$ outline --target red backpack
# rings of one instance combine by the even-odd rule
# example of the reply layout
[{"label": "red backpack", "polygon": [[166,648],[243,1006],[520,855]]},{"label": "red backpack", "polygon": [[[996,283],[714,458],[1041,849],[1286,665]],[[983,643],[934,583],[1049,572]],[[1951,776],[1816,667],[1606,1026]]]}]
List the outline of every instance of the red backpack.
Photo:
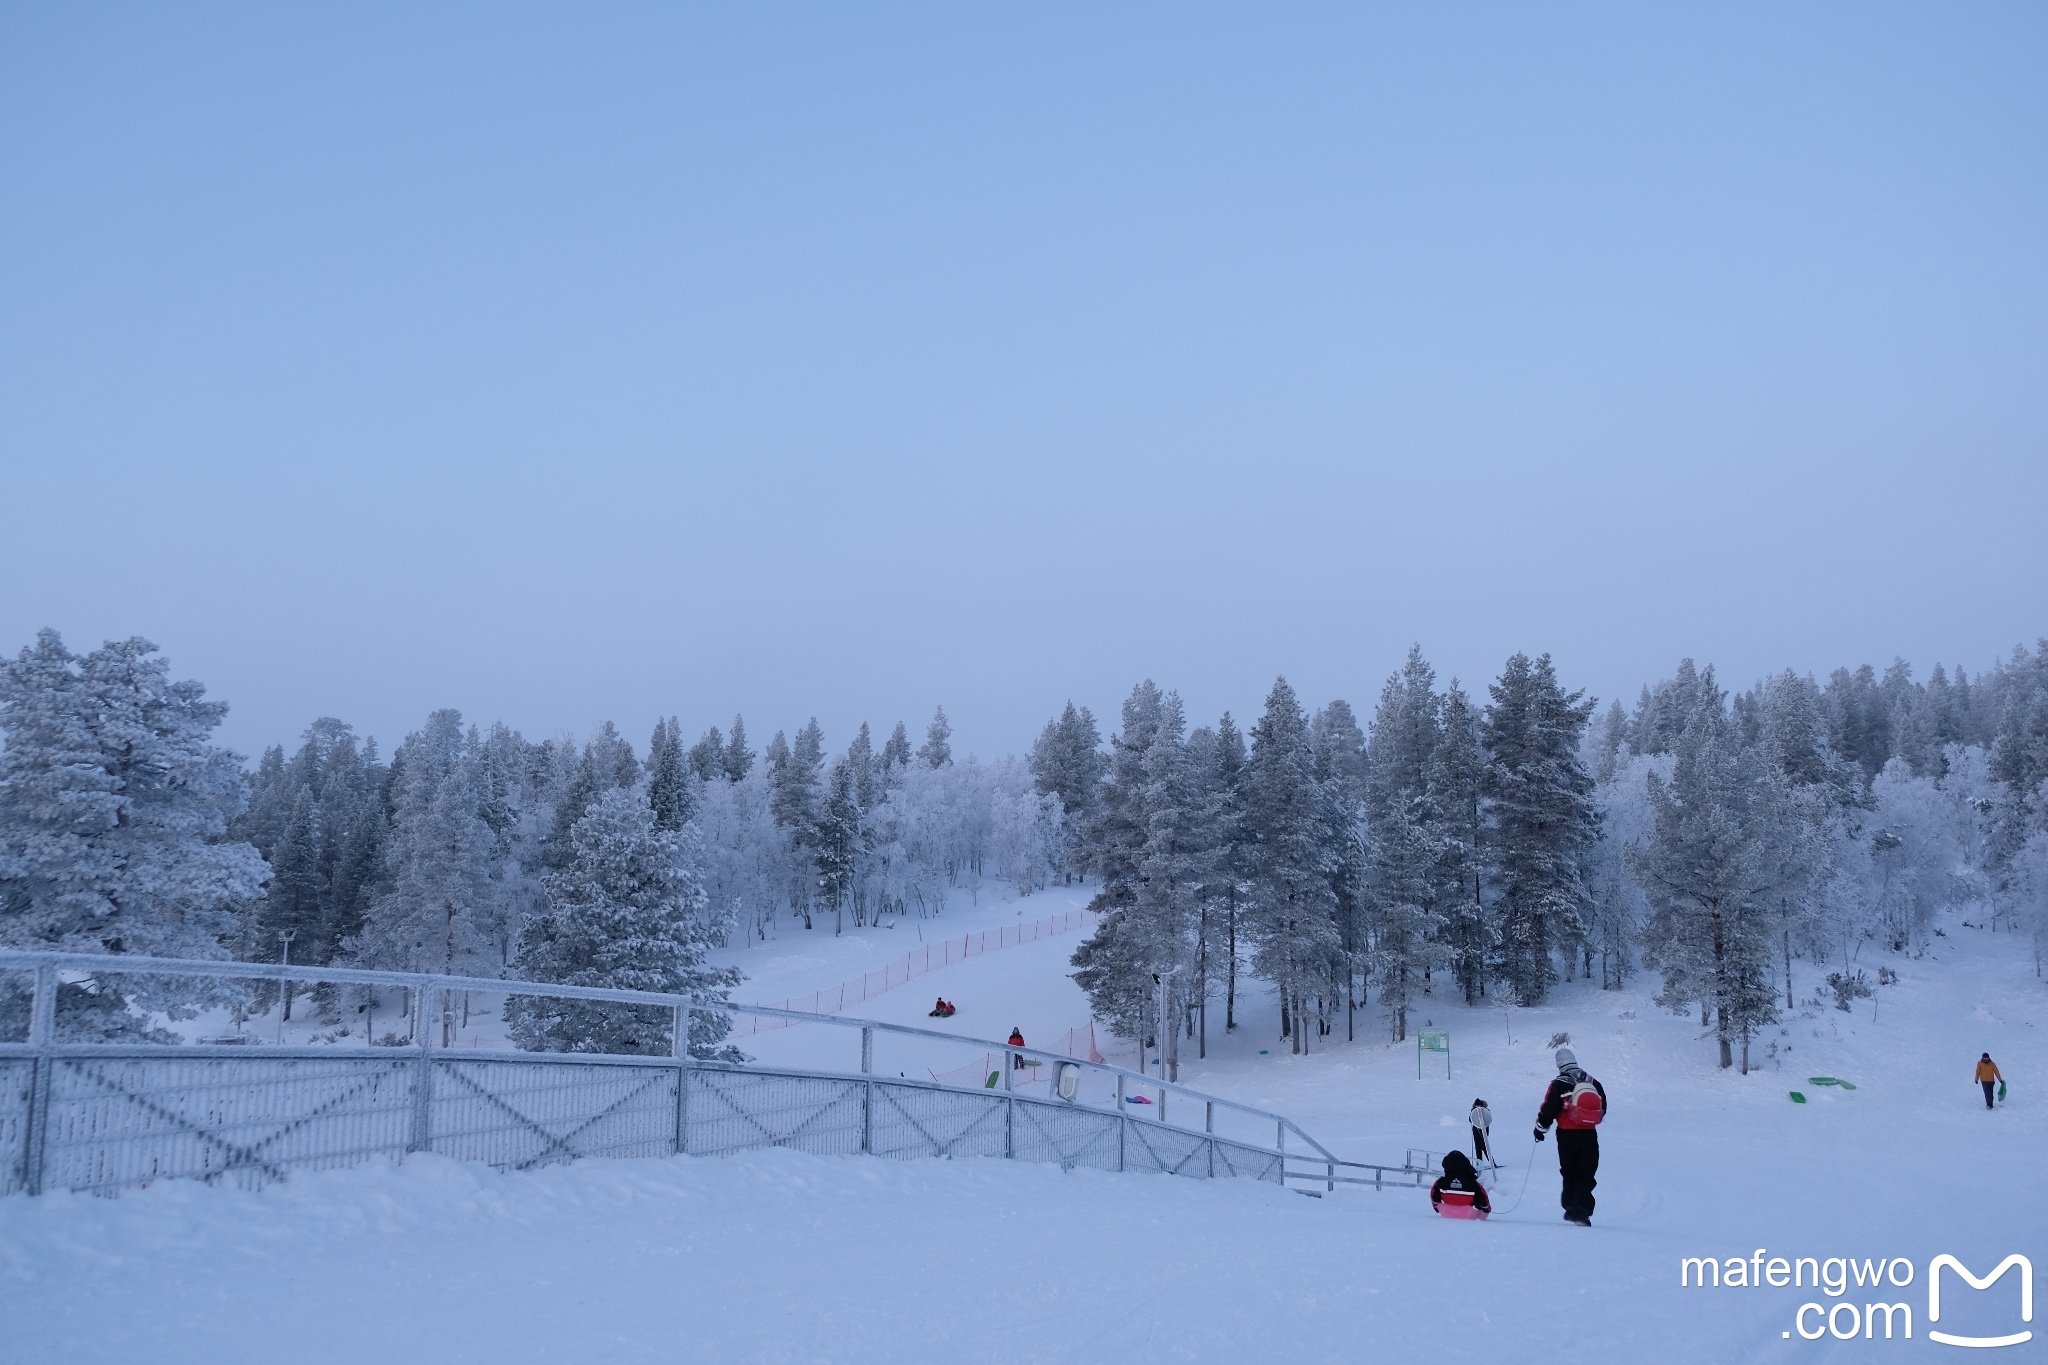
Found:
[{"label": "red backpack", "polygon": [[1604,1117],[1604,1101],[1589,1077],[1575,1083],[1564,1098],[1559,1120],[1560,1128],[1585,1129],[1597,1127]]}]

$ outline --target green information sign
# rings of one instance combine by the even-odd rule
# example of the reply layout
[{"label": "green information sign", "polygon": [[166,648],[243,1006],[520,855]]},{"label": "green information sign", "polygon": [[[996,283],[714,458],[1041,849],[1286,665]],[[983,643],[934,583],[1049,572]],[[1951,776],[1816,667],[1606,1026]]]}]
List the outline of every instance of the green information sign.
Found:
[{"label": "green information sign", "polygon": [[1449,1036],[1447,1030],[1422,1030],[1417,1033],[1418,1049],[1418,1080],[1423,1076],[1423,1052],[1439,1052],[1445,1056],[1447,1081],[1451,1077]]}]

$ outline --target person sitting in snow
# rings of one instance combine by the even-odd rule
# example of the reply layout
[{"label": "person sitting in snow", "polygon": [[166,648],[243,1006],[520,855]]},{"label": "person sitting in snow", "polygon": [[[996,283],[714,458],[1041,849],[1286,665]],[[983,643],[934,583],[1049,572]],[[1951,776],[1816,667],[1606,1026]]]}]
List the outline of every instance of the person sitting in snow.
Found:
[{"label": "person sitting in snow", "polygon": [[955,1007],[941,996],[936,1002],[934,1009],[930,1012],[928,1017],[941,1018],[951,1017],[957,1012]]},{"label": "person sitting in snow", "polygon": [[1470,1220],[1487,1218],[1491,1210],[1490,1199],[1471,1161],[1461,1151],[1453,1150],[1445,1155],[1442,1162],[1444,1174],[1431,1186],[1430,1195],[1433,1208],[1443,1217]]}]

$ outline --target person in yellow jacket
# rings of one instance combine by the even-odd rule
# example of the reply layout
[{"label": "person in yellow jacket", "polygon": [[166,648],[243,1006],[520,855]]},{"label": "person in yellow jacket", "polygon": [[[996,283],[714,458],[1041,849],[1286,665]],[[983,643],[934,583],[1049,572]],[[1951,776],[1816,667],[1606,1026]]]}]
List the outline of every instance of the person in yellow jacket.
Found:
[{"label": "person in yellow jacket", "polygon": [[1994,1108],[1994,1088],[2002,1079],[1999,1069],[1990,1057],[1989,1052],[1984,1052],[1976,1066],[1975,1075],[1983,1090],[1986,1108]]}]

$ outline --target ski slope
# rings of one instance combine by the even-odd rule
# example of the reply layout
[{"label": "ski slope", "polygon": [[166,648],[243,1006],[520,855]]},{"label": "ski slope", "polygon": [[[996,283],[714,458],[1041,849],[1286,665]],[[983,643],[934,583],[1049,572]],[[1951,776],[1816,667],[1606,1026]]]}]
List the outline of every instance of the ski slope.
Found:
[{"label": "ski slope", "polygon": [[[1924,1266],[1946,1251],[1983,1273],[2016,1250],[2048,1269],[2048,1190],[2038,1169],[2047,999],[2024,941],[1951,922],[1926,959],[1884,958],[1903,978],[1847,1015],[1828,1007],[1788,1019],[1777,1059],[1749,1077],[1718,1071],[1696,1022],[1656,1010],[1644,988],[1604,993],[1578,982],[1535,1011],[1428,1006],[1419,1017],[1452,1031],[1452,1081],[1432,1055],[1418,1081],[1414,1044],[1388,1045],[1376,1010],[1359,1012],[1360,1041],[1289,1056],[1265,998],[1246,1001],[1241,1029],[1183,1071],[1189,1083],[1290,1114],[1341,1156],[1398,1161],[1405,1147],[1465,1146],[1464,1112],[1475,1094],[1491,1100],[1506,1166],[1492,1186],[1503,1213],[1485,1224],[1439,1221],[1419,1193],[1345,1190],[1320,1200],[1252,1183],[1114,1175],[991,1161],[905,1163],[784,1153],[576,1165],[508,1175],[436,1159],[300,1177],[258,1194],[173,1183],[109,1199],[62,1194],[0,1201],[0,1338],[7,1361],[206,1363],[248,1360],[730,1361],[1459,1360],[1834,1360],[1955,1354],[1926,1340]],[[1787,1337],[1801,1302],[1864,1304],[1874,1296],[1851,1286],[1840,1299],[1808,1288],[1679,1288],[1680,1257],[1746,1258],[1759,1248],[1788,1257],[1909,1258],[1917,1279],[1873,1297],[1913,1306],[1914,1341]],[[908,1023],[943,989],[974,1033],[1061,1026],[1080,996],[1063,976],[1071,938],[971,959],[898,993]],[[1560,1222],[1553,1147],[1530,1148],[1529,1121],[1551,1072],[1547,1039],[1561,1031],[1611,1093],[1594,1229]],[[1981,1295],[1950,1279],[1941,1327],[1957,1332],[2018,1330],[2012,1276]],[[1987,1113],[1969,1072],[1988,1049],[2014,1083],[2007,1106]],[[843,978],[861,945],[820,946],[810,990]],[[1855,1092],[1805,1084],[1813,1074],[1852,1079]],[[2040,1340],[2007,1354],[2041,1359]]]}]

